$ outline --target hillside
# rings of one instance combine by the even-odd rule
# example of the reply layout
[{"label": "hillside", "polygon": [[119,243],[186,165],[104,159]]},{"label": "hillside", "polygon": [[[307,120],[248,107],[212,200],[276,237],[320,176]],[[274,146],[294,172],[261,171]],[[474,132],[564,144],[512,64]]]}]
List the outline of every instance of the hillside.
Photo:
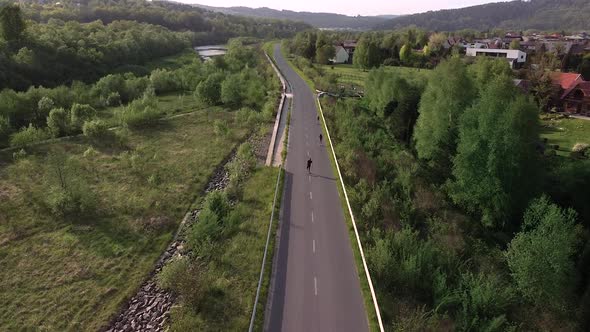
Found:
[{"label": "hillside", "polygon": [[434,11],[400,17],[378,25],[377,29],[390,29],[401,28],[413,25],[430,30],[447,31],[466,29],[486,30],[496,28],[514,29],[565,30],[579,30],[590,29],[590,20],[586,19],[590,16],[590,2],[586,0],[532,0],[528,1],[516,1],[500,3],[494,3],[457,9]]},{"label": "hillside", "polygon": [[260,8],[238,7],[214,7],[196,4],[194,6],[205,9],[232,15],[236,15],[252,17],[299,21],[304,22],[318,28],[348,29],[357,30],[368,30],[379,24],[385,23],[389,19],[396,17],[395,15],[375,16],[355,16],[357,17],[331,13],[322,13],[300,12],[285,10],[277,10],[265,7]]}]

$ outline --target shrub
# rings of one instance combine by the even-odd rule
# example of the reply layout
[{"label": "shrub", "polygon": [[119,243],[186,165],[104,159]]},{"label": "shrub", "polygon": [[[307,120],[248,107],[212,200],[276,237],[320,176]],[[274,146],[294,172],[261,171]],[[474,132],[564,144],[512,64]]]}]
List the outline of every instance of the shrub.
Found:
[{"label": "shrub", "polygon": [[117,106],[121,105],[121,97],[119,93],[120,92],[113,92],[109,94],[108,95],[104,102],[105,102],[105,106]]},{"label": "shrub", "polygon": [[47,126],[53,137],[59,137],[67,134],[70,130],[70,120],[69,113],[65,109],[61,108],[57,108],[51,110],[47,119]]},{"label": "shrub", "polygon": [[573,257],[576,252],[579,241],[580,226],[576,225],[576,212],[572,209],[563,209],[552,203],[547,197],[543,196],[530,204],[524,216],[523,230],[512,239],[505,254],[509,268],[519,290],[526,299],[539,306],[547,306],[557,309],[563,309],[575,283],[575,265]]},{"label": "shrub", "polygon": [[37,107],[41,116],[46,117],[49,113],[55,106],[55,102],[50,98],[45,96],[41,98],[37,104]]},{"label": "shrub", "polygon": [[13,134],[10,139],[10,145],[13,147],[23,147],[27,145],[39,142],[51,138],[51,135],[49,131],[44,129],[34,127],[31,123],[29,126],[23,128],[18,132]]},{"label": "shrub", "polygon": [[20,160],[26,158],[27,154],[25,150],[23,149],[18,150],[20,151],[14,152],[13,153],[13,160],[18,161],[16,160]]},{"label": "shrub", "polygon": [[8,118],[1,115],[0,116],[0,140],[2,140],[8,137],[12,132],[12,128],[8,119]]},{"label": "shrub", "polygon": [[96,112],[94,108],[89,105],[83,105],[75,103],[72,106],[70,110],[70,126],[76,130],[82,129],[84,122],[89,120],[95,116]]},{"label": "shrub", "polygon": [[164,289],[169,290],[173,290],[176,288],[179,275],[187,273],[188,268],[190,263],[186,257],[182,257],[177,259],[174,259],[167,263],[158,274],[156,278],[158,286]]},{"label": "shrub", "polygon": [[220,120],[216,120],[214,123],[214,131],[215,135],[220,136],[225,136],[229,134],[230,132],[229,128],[226,123]]},{"label": "shrub", "polygon": [[256,166],[256,158],[250,143],[243,143],[239,147],[235,157],[226,167],[228,171],[229,175],[228,193],[234,197],[239,197],[241,191],[241,187],[243,183],[250,175]]},{"label": "shrub", "polygon": [[108,126],[105,121],[99,120],[85,121],[82,129],[84,136],[95,142],[103,142],[112,138],[113,134],[109,130]]},{"label": "shrub", "polygon": [[142,110],[128,107],[123,110],[123,111],[118,113],[118,117],[122,125],[126,125],[132,128],[139,128],[146,127],[154,125],[158,121],[161,116],[160,112],[156,108],[152,107],[147,107]]}]

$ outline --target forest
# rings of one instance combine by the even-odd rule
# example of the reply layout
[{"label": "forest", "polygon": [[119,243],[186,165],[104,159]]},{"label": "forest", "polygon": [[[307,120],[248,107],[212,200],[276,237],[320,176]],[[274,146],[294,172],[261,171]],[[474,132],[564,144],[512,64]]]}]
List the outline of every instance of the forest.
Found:
[{"label": "forest", "polygon": [[[354,212],[359,223],[383,318],[390,330],[470,330],[507,331],[528,328],[535,330],[586,330],[590,323],[587,318],[590,298],[590,243],[588,233],[590,226],[590,212],[584,197],[590,197],[590,163],[584,154],[557,155],[541,136],[539,104],[513,86],[513,73],[505,62],[483,59],[470,65],[457,56],[450,56],[431,71],[418,75],[383,67],[371,70],[364,85],[365,96],[361,98],[323,97],[322,102],[328,127],[335,138],[335,147]],[[303,74],[312,79],[317,88],[339,94],[337,74],[301,56],[296,56],[291,61]],[[296,39],[287,44],[297,53]]]},{"label": "forest", "polygon": [[552,30],[560,31],[565,29],[582,30],[590,29],[590,22],[586,19],[590,13],[590,4],[584,0],[532,0],[522,1],[497,2],[457,9],[442,10],[403,16],[392,19],[387,22],[378,25],[376,29],[388,30],[415,26],[433,31],[453,31],[465,29],[473,29],[481,31],[491,30],[497,28],[524,30],[529,29]]}]

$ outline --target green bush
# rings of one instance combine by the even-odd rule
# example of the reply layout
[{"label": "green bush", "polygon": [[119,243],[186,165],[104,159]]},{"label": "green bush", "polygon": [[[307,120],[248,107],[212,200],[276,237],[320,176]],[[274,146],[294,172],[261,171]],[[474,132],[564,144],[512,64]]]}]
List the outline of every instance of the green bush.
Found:
[{"label": "green bush", "polygon": [[562,209],[544,196],[533,201],[525,213],[523,229],[511,241],[506,252],[506,257],[508,265],[519,290],[525,298],[540,307],[548,307],[559,310],[564,309],[572,295],[576,275],[574,257],[580,240],[581,226],[576,225],[577,213],[572,209]]},{"label": "green bush", "polygon": [[70,131],[70,117],[69,112],[62,108],[57,108],[51,110],[47,119],[47,127],[54,137],[59,137],[68,134]]},{"label": "green bush", "polygon": [[505,316],[509,308],[516,302],[516,291],[496,274],[485,274],[483,273],[475,274],[468,272],[461,276],[459,302],[461,308],[457,322],[462,330],[504,331],[508,322]]},{"label": "green bush", "polygon": [[158,109],[153,107],[147,107],[142,110],[128,107],[123,111],[118,114],[121,124],[129,126],[131,128],[139,128],[151,126],[155,124],[160,119],[161,115]]},{"label": "green bush", "polygon": [[0,116],[0,140],[6,139],[12,132],[12,128],[8,119],[8,118],[1,115]]},{"label": "green bush", "polygon": [[84,136],[95,142],[103,142],[111,139],[113,135],[109,129],[107,123],[101,120],[93,120],[84,122],[82,129]]},{"label": "green bush", "polygon": [[47,130],[35,127],[30,123],[29,126],[23,128],[19,131],[11,135],[10,142],[11,147],[23,147],[27,145],[35,143],[46,140],[51,138],[51,133]]},{"label": "green bush", "polygon": [[174,259],[167,263],[157,275],[156,279],[158,286],[163,289],[170,290],[175,290],[177,284],[178,276],[187,273],[190,264],[187,258],[181,257],[182,258]]},{"label": "green bush", "polygon": [[253,151],[252,146],[248,143],[243,143],[239,147],[235,157],[226,167],[229,174],[229,182],[227,190],[232,197],[240,197],[241,187],[244,181],[249,177],[256,166],[256,157]]},{"label": "green bush", "polygon": [[95,116],[96,112],[94,108],[89,105],[83,105],[76,103],[71,106],[70,112],[70,124],[73,129],[78,130],[82,129],[84,122],[91,119]]}]

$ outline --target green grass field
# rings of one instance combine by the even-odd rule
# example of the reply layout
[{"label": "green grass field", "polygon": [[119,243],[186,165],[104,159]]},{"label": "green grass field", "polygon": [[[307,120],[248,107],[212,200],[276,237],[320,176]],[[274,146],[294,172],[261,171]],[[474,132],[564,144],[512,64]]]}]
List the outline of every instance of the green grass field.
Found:
[{"label": "green grass field", "polygon": [[[363,88],[366,80],[369,74],[369,72],[348,64],[340,64],[338,65],[325,65],[321,68],[327,73],[335,73],[340,76],[339,79],[339,83],[349,85],[354,85]],[[427,69],[420,69],[405,67],[394,67],[389,66],[383,67],[387,71],[401,76],[411,80],[423,80],[427,79],[429,74],[431,71]]]},{"label": "green grass field", "polygon": [[[233,113],[221,111],[195,113],[160,122],[155,128],[130,133],[126,148],[98,148],[92,153],[84,153],[90,146],[83,136],[57,143],[43,144],[27,150],[27,157],[14,162],[11,154],[0,155],[0,285],[0,330],[96,331],[116,312],[125,299],[134,293],[172,237],[174,231],[190,204],[194,203],[214,169],[247,133],[248,129],[235,124]],[[46,180],[57,175],[48,166],[48,153],[64,153],[80,167],[80,173],[96,196],[96,211],[90,218],[64,220],[51,215],[45,203]],[[255,187],[246,193],[251,201],[252,222],[266,223],[267,200],[259,202],[254,198],[262,189]],[[258,241],[254,236],[249,236],[228,246],[231,251],[223,260],[234,260],[242,266],[238,255],[250,255],[254,253],[241,252],[242,241]],[[216,119],[223,121],[231,128],[231,135],[217,138],[211,124]],[[262,185],[267,178],[259,174],[255,179]],[[173,106],[173,101],[161,100]]]},{"label": "green grass field", "polygon": [[[244,190],[242,199],[232,210],[238,210],[242,220],[236,232],[229,238],[214,244],[215,248],[211,256],[211,260],[203,270],[203,280],[206,280],[208,290],[204,296],[202,309],[197,313],[192,313],[189,308],[178,307],[172,311],[171,318],[173,323],[171,331],[186,331],[187,325],[194,331],[247,331],[255,297],[271,212],[278,172],[278,168],[263,167],[257,170],[243,185]],[[257,318],[261,318],[264,313],[264,304],[266,300],[266,291],[262,291],[261,298]],[[266,263],[272,262],[272,246]],[[268,288],[268,279],[266,279],[264,290]],[[266,272],[271,272],[269,263]]]},{"label": "green grass field", "polygon": [[191,63],[194,59],[198,59],[198,56],[195,50],[191,49],[187,49],[179,54],[161,58],[149,62],[144,66],[150,70],[159,69],[167,69],[172,70],[180,68]]},{"label": "green grass field", "polygon": [[542,126],[541,136],[548,139],[548,144],[553,145],[559,145],[558,155],[569,156],[573,146],[577,143],[581,143],[590,144],[590,121],[586,120],[571,118],[564,118],[560,119],[552,118],[546,118],[540,121]]}]

